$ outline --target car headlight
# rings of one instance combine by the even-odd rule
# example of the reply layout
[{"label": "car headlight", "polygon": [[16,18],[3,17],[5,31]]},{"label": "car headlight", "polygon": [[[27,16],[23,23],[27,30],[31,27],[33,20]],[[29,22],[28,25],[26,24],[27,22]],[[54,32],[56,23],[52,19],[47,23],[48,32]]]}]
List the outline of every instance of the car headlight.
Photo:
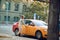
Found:
[{"label": "car headlight", "polygon": [[43,31],[48,31],[46,29]]}]

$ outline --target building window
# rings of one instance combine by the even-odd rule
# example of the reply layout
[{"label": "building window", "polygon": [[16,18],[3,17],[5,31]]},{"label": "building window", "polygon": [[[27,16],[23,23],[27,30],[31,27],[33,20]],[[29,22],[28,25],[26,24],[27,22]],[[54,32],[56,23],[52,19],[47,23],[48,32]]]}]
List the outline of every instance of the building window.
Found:
[{"label": "building window", "polygon": [[5,10],[10,10],[11,6],[11,3],[9,1],[7,5],[7,3],[5,3]]},{"label": "building window", "polygon": [[4,15],[4,21],[8,20],[7,19],[6,15],[5,17]]},{"label": "building window", "polygon": [[10,21],[10,16],[8,16],[8,21]]},{"label": "building window", "polygon": [[1,0],[0,0],[0,4],[1,4]]},{"label": "building window", "polygon": [[17,17],[17,21],[19,21],[19,17]]},{"label": "building window", "polygon": [[19,4],[15,4],[15,11],[18,11],[19,9]]},{"label": "building window", "polygon": [[10,16],[4,16],[4,21],[10,21]]},{"label": "building window", "polygon": [[14,23],[16,21],[16,17],[14,17]]},{"label": "building window", "polygon": [[14,22],[17,22],[19,19],[19,17],[14,17]]},{"label": "building window", "polygon": [[23,11],[26,12],[26,10],[27,6],[25,5],[23,5]]}]

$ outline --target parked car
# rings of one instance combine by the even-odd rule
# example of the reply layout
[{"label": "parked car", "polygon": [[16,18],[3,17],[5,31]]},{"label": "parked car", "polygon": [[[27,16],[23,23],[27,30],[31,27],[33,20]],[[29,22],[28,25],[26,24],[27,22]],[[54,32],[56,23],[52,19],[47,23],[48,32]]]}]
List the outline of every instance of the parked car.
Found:
[{"label": "parked car", "polygon": [[20,23],[17,22],[13,24],[13,28],[12,29],[16,36],[18,35],[18,30],[19,32],[18,24]]},{"label": "parked car", "polygon": [[[22,20],[21,20],[13,25],[13,31],[15,34],[16,35],[27,35],[34,36],[39,39],[40,38],[47,38],[47,27],[48,29],[47,23],[43,22],[45,21],[38,20],[26,19]],[[23,20],[24,21],[24,25],[23,23],[22,26],[20,33],[19,30],[18,25],[20,25],[19,23],[21,22],[21,24]],[[20,27],[21,26],[19,26],[19,27]]]}]

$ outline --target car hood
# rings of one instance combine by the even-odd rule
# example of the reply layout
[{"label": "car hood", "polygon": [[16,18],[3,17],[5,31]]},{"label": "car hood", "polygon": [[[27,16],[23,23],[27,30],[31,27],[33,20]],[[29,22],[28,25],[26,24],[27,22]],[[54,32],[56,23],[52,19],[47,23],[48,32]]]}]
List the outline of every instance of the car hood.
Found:
[{"label": "car hood", "polygon": [[48,26],[39,26],[42,28],[48,29]]}]

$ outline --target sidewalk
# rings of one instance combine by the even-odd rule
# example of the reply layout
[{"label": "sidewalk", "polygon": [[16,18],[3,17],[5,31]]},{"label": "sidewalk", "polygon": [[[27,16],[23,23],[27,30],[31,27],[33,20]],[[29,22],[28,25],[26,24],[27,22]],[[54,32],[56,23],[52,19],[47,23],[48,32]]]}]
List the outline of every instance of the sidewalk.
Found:
[{"label": "sidewalk", "polygon": [[0,34],[5,34],[14,35],[14,33],[13,33],[12,29],[13,25],[12,27],[13,24],[7,24],[9,25],[5,24],[0,24]]},{"label": "sidewalk", "polygon": [[0,32],[0,38],[11,38],[13,36],[6,34],[1,34]]}]

